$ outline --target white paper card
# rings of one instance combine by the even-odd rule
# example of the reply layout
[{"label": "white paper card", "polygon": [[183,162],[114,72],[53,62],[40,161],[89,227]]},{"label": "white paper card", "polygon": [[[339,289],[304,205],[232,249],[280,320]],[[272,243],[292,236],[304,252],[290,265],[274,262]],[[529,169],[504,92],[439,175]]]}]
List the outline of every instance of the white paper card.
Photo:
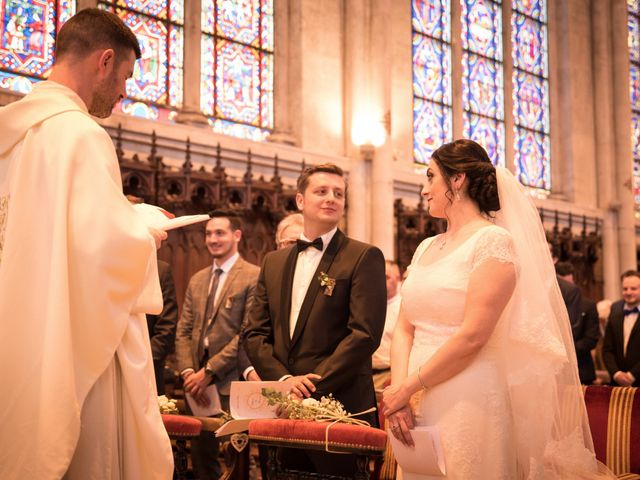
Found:
[{"label": "white paper card", "polygon": [[196,215],[188,215],[172,218],[167,217],[162,208],[152,205],[143,203],[133,205],[133,207],[147,226],[167,231],[196,223],[207,221],[210,219],[209,215],[204,214]]},{"label": "white paper card", "polygon": [[289,389],[284,382],[272,381],[236,381],[231,383],[230,396],[230,413],[234,419],[245,419],[276,418],[276,406],[269,406],[266,399],[262,394],[262,389],[265,388],[275,390],[283,393],[288,394]]},{"label": "white paper card", "polygon": [[403,470],[403,472],[435,476],[444,476],[446,473],[444,457],[438,427],[419,426],[409,431],[414,441],[414,447],[409,447],[404,445],[391,434],[389,436],[394,454],[397,462]]},{"label": "white paper card", "polygon": [[211,384],[205,389],[205,393],[210,400],[209,406],[200,406],[188,392],[184,394],[194,416],[208,417],[222,413],[220,398],[217,388],[215,384]]}]

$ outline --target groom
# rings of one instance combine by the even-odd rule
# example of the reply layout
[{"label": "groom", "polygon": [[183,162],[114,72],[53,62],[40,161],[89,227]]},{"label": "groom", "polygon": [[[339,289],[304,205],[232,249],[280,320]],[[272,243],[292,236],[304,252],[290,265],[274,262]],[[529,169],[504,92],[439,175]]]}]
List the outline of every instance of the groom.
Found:
[{"label": "groom", "polygon": [[[270,253],[265,257],[256,288],[245,337],[245,348],[261,379],[286,381],[292,394],[301,397],[334,395],[350,413],[357,413],[375,406],[375,395],[371,375],[371,356],[378,346],[384,325],[386,306],[385,262],[379,248],[347,238],[337,227],[345,208],[346,182],[341,169],[332,164],[307,167],[298,179],[296,201],[304,217],[304,231],[296,245]],[[355,464],[337,455],[322,454],[323,459],[313,455],[301,465],[297,454],[294,466],[291,458],[284,459],[289,467],[334,473],[350,473]],[[359,417],[376,426],[378,421],[374,412]]]}]

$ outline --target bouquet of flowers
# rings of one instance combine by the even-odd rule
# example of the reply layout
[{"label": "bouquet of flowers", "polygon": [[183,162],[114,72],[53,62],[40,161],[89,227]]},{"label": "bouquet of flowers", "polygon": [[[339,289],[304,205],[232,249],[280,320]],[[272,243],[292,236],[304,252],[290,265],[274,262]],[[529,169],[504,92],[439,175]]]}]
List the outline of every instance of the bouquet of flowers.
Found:
[{"label": "bouquet of flowers", "polygon": [[161,415],[162,414],[180,414],[177,408],[176,399],[170,399],[164,395],[160,395],[162,396],[158,396],[158,402]]},{"label": "bouquet of flowers", "polygon": [[268,405],[272,406],[276,405],[286,412],[288,418],[293,419],[308,420],[322,422],[338,422],[358,425],[369,426],[368,422],[355,418],[355,416],[361,415],[376,410],[374,408],[354,414],[348,413],[342,404],[330,394],[329,396],[324,396],[319,400],[308,398],[301,400],[295,397],[270,389],[262,389],[262,394],[267,400]]}]

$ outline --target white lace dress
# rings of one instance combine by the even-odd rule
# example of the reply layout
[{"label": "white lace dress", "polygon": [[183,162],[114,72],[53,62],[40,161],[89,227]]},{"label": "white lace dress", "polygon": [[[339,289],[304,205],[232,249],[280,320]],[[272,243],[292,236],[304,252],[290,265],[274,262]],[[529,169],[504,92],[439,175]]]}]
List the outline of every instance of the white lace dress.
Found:
[{"label": "white lace dress", "polygon": [[[505,359],[501,352],[505,336],[502,332],[505,319],[501,319],[488,342],[465,370],[423,394],[416,412],[418,425],[439,426],[443,446],[448,479],[516,479],[516,456],[513,444],[509,403],[503,367]],[[434,354],[462,324],[466,298],[474,292],[468,292],[469,276],[475,268],[488,259],[515,263],[511,237],[507,231],[491,224],[478,230],[453,252],[427,266],[417,264],[428,247],[437,248],[440,240],[438,236],[423,241],[417,249],[407,278],[402,287],[403,313],[415,329],[413,343],[409,359],[409,372],[413,372]],[[439,478],[405,473],[401,478],[405,480]]]}]

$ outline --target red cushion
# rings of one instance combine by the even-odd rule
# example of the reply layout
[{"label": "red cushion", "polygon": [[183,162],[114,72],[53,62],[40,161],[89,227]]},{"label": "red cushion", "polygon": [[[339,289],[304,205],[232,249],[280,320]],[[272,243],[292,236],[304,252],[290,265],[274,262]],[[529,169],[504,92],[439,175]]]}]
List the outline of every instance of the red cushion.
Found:
[{"label": "red cushion", "polygon": [[201,431],[202,425],[200,421],[192,417],[180,415],[166,414],[162,414],[163,423],[167,431],[170,436],[180,436],[189,437],[198,436]]},{"label": "red cushion", "polygon": [[585,400],[596,456],[599,460],[607,465],[615,474],[630,473],[640,473],[640,393],[637,388],[624,387],[590,386],[585,389]]},{"label": "red cushion", "polygon": [[[325,442],[326,430],[330,423],[322,422],[282,419],[263,419],[250,421],[249,432],[250,437],[270,438],[276,440],[305,443],[303,442]],[[340,423],[336,423],[330,427],[328,435],[329,445],[338,446],[346,446],[360,448],[371,451],[383,451],[386,444],[387,433],[377,428]]]}]

